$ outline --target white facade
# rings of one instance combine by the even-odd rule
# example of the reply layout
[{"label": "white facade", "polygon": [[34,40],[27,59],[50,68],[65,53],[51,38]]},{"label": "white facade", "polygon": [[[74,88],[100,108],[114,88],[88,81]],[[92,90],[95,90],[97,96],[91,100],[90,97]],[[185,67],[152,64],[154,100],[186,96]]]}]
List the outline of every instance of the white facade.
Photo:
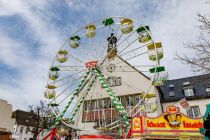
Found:
[{"label": "white facade", "polygon": [[[151,81],[141,73],[126,62],[123,60],[115,56],[114,60],[110,61],[107,60],[102,67],[105,67],[101,70],[106,79],[112,76],[117,77],[121,77],[122,81],[122,83],[120,86],[116,86],[112,87],[111,88],[117,96],[132,95],[137,93],[141,93],[143,94],[148,93],[152,94],[151,93],[156,95],[156,97],[148,99],[146,102],[148,103],[151,102],[156,102],[157,104],[157,109],[155,112],[151,113],[147,113],[147,116],[151,117],[155,117],[160,115],[162,112],[162,107],[161,107],[159,94],[156,88],[153,86]],[[109,97],[107,93],[104,88],[101,88],[101,85],[99,80],[97,79],[96,83],[98,84],[88,92],[91,94],[94,94],[94,96],[89,95],[86,99],[87,100],[91,100],[105,98]],[[77,125],[81,128],[85,126],[86,130],[87,129],[93,130],[93,128],[96,124],[96,122],[88,122],[82,123],[82,117],[75,117],[79,119],[80,120],[76,120]],[[106,67],[107,67],[111,64],[117,64],[115,69],[113,72],[109,72]],[[78,97],[80,98],[81,95],[84,95],[86,87],[80,93]],[[103,93],[105,94],[100,94],[100,96],[97,95],[96,91],[99,93]],[[83,107],[82,109],[78,112],[82,112]],[[94,132],[92,131],[91,131],[92,134]],[[87,135],[89,132],[86,132]],[[85,133],[81,133],[81,134],[85,134]],[[78,115],[82,116],[81,114]]]},{"label": "white facade", "polygon": [[[15,123],[14,127],[14,131],[12,137],[16,140],[30,140],[28,139],[33,138],[33,133],[32,133],[29,131],[27,131],[27,126],[22,125]],[[32,128],[34,127],[30,127],[30,130],[34,129]]]},{"label": "white facade", "polygon": [[3,100],[0,99],[0,131],[11,132],[12,134],[13,130],[13,126],[15,122],[15,121],[12,117],[12,105],[8,104],[7,101]]}]

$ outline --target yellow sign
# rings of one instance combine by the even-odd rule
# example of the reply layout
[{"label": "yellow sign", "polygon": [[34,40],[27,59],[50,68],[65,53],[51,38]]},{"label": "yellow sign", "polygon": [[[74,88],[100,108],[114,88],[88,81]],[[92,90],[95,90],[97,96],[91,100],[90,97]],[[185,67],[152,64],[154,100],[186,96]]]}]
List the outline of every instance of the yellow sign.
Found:
[{"label": "yellow sign", "polygon": [[203,122],[202,118],[194,119],[188,117],[181,113],[172,114],[170,113],[165,113],[160,116],[161,117],[153,118],[144,117],[144,121],[145,125],[144,125],[146,130],[175,130],[194,131],[198,131],[200,130],[198,129],[203,127]]},{"label": "yellow sign", "polygon": [[133,118],[133,122],[132,129],[135,131],[140,131],[141,129],[141,125],[140,118]]},{"label": "yellow sign", "polygon": [[203,128],[203,119],[201,118],[195,118],[197,119],[190,118],[179,112],[179,109],[173,106],[169,106],[166,110],[168,111],[164,113],[161,116],[153,118],[143,116],[139,117],[135,117],[132,119],[132,123],[131,136],[142,135],[157,135],[178,136],[182,135],[191,136],[197,136],[199,137],[203,135],[199,133],[199,128]]}]

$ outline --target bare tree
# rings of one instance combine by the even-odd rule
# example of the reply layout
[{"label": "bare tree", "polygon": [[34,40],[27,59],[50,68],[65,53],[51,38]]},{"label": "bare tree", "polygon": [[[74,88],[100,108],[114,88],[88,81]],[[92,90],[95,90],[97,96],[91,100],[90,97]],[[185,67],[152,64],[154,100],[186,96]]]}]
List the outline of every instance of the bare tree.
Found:
[{"label": "bare tree", "polygon": [[36,123],[36,126],[31,130],[29,126],[28,125],[28,130],[33,133],[33,140],[37,140],[36,139],[38,135],[43,129],[47,129],[51,127],[54,122],[54,119],[52,115],[51,111],[48,106],[45,102],[41,100],[40,103],[40,105],[29,105],[29,109],[32,113],[36,114],[33,118],[33,119]]},{"label": "bare tree", "polygon": [[177,59],[183,62],[183,63],[191,65],[193,71],[198,72],[210,73],[210,41],[209,43],[210,37],[210,22],[208,18],[204,15],[202,15],[198,13],[198,20],[200,23],[200,25],[198,26],[200,30],[200,34],[197,38],[197,40],[198,41],[194,42],[185,43],[186,48],[190,49],[194,54],[192,55],[187,54],[189,55],[184,54],[180,55],[181,54],[176,53]]}]

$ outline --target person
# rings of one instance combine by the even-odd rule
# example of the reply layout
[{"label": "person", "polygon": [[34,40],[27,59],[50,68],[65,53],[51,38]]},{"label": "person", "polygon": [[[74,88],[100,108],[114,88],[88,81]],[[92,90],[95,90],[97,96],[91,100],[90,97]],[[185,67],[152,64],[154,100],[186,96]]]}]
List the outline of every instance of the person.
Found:
[{"label": "person", "polygon": [[108,48],[113,48],[115,45],[116,47],[117,39],[114,35],[115,34],[111,33],[111,36],[107,38],[108,44]]},{"label": "person", "polygon": [[164,118],[169,124],[172,120],[171,114],[166,114],[164,117]]},{"label": "person", "polygon": [[117,47],[116,49],[117,45],[116,46],[117,42],[117,38],[113,35],[115,34],[111,33],[111,36],[107,38],[108,43],[108,47],[107,51],[108,55],[108,59],[114,59],[115,55],[116,57],[117,51]]},{"label": "person", "polygon": [[171,114],[166,114],[165,116],[164,114],[164,119],[169,123],[167,124],[171,127],[174,127],[172,123],[170,122],[173,122]]},{"label": "person", "polygon": [[181,118],[182,118],[181,114],[176,114],[176,121],[180,123],[181,125]]}]

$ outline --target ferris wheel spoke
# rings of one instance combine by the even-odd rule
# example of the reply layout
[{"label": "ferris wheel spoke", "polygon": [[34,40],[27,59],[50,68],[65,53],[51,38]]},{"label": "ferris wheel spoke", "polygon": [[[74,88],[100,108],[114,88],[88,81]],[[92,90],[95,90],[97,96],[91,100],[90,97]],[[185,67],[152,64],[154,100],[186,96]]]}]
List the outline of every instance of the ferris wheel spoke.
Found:
[{"label": "ferris wheel spoke", "polygon": [[[133,59],[137,57],[148,53],[148,51],[141,53],[131,57],[125,59],[125,61],[127,61]],[[115,63],[115,65],[122,63],[123,62],[117,62],[119,63]]]},{"label": "ferris wheel spoke", "polygon": [[[103,60],[104,59],[99,60],[100,58],[100,57],[104,55],[101,55],[107,50],[107,46],[105,45],[103,45],[104,48],[101,54],[98,59],[96,60],[99,61],[99,62]],[[120,27],[121,26],[119,26],[114,33],[115,34],[119,31]],[[121,33],[120,38],[119,36],[118,41],[122,36],[124,34]],[[104,36],[102,37],[106,38],[108,37]],[[111,40],[109,40],[108,43],[109,44]],[[105,55],[105,57],[106,57],[106,56]]]},{"label": "ferris wheel spoke", "polygon": [[73,113],[70,119],[70,120],[74,120],[73,119],[75,116],[78,110],[81,106],[83,104],[84,100],[91,89],[93,85],[95,82],[95,78],[93,77],[91,82],[89,83],[87,88],[84,92],[84,95],[83,93],[79,100],[77,104],[77,106],[75,106],[75,110],[71,112],[73,112]]},{"label": "ferris wheel spoke", "polygon": [[[71,84],[58,94],[54,99],[49,102],[50,103],[52,103],[54,101],[64,93],[70,88],[75,85],[74,81],[78,80],[79,78],[75,80],[71,83],[73,84]],[[71,95],[72,94],[68,94],[65,98],[58,103],[59,104],[61,104],[65,99]]]},{"label": "ferris wheel spoke", "polygon": [[82,59],[71,54],[68,55],[70,56],[76,60],[76,61],[81,63],[82,64],[86,63],[82,60],[80,60]]},{"label": "ferris wheel spoke", "polygon": [[[149,43],[139,47],[133,49],[126,52],[122,53],[123,51],[120,51],[119,54],[117,55],[122,56],[128,53],[127,53],[134,52],[134,51],[138,50],[146,46],[147,46],[152,43]],[[130,44],[128,45],[127,47],[129,47],[129,45],[132,45]],[[122,53],[122,54],[121,53]]]},{"label": "ferris wheel spoke", "polygon": [[104,34],[104,30],[103,28],[103,33],[101,35],[101,42],[104,38],[106,40],[104,41],[103,42],[103,49],[101,55],[99,55],[99,58],[98,57],[97,61],[101,61],[99,59],[101,56],[103,56],[104,52],[106,51],[107,47],[105,44],[107,37],[107,36],[105,35],[110,34],[110,27],[109,25],[109,30],[105,33]]},{"label": "ferris wheel spoke", "polygon": [[[136,31],[138,27],[132,31],[131,34],[130,34],[123,40],[119,43],[118,44],[118,49],[120,46],[123,42],[128,41],[129,37],[130,39],[132,35],[133,36]],[[125,46],[126,47],[122,49],[119,53],[119,54],[126,50],[126,49],[136,41],[138,40],[138,37],[135,37],[135,38],[132,42]]]},{"label": "ferris wheel spoke", "polygon": [[87,70],[85,69],[83,70],[82,70],[78,72],[76,72],[68,76],[66,76],[60,79],[55,80],[52,82],[47,84],[50,84],[48,85],[54,84],[58,82],[63,81],[65,79],[70,78],[77,75],[82,73],[83,72]]},{"label": "ferris wheel spoke", "polygon": [[[99,60],[101,66],[103,63],[114,50],[116,47],[117,49],[117,46],[115,47],[114,48],[110,50],[111,51],[107,53],[103,58]],[[119,40],[121,38],[123,34],[121,33],[120,38],[119,36]],[[108,43],[110,43],[111,39],[110,40]],[[111,38],[112,38],[112,37],[111,36]]]},{"label": "ferris wheel spoke", "polygon": [[[116,66],[119,64],[124,63],[122,62],[127,61],[133,59],[134,59],[142,55],[148,54],[148,51],[138,54],[133,54],[135,55],[125,59],[123,59],[125,61],[122,61],[118,62],[112,64]],[[109,61],[107,62],[106,63],[101,66],[104,67],[105,67],[112,62]],[[120,57],[122,59],[121,57],[122,56],[117,56]],[[145,71],[148,72],[148,71],[149,70]]]},{"label": "ferris wheel spoke", "polygon": [[[131,113],[135,111],[134,115],[132,117],[139,113],[141,111],[139,108],[136,112],[135,110],[142,102],[145,98],[148,93],[148,92],[151,88],[151,85],[150,88],[149,87],[148,91],[146,91],[146,93],[142,90],[138,88],[133,86],[126,82],[122,80],[122,84],[125,84],[127,87],[128,88],[135,90],[136,90],[136,93],[144,93],[144,95],[141,100],[140,100],[138,104],[135,105],[137,106],[135,106],[130,110],[129,110],[128,114],[132,115],[130,114],[133,114]],[[110,75],[107,73],[104,74],[109,77]]]},{"label": "ferris wheel spoke", "polygon": [[[134,53],[135,56],[133,57],[131,57],[124,60],[126,61],[139,56],[144,54],[148,53],[148,51],[144,53],[138,54],[136,54],[136,50],[138,50],[150,44],[151,44],[151,42],[147,44],[141,46],[133,49],[126,52],[124,52],[128,47],[134,43],[137,39],[136,39],[129,44],[122,50],[120,52],[119,51],[117,55],[121,57],[125,55],[130,53]],[[105,60],[107,57],[105,57],[100,64],[102,65]],[[107,62],[107,64],[106,65],[110,63],[110,62],[111,61]],[[108,53],[107,56],[109,55]]]},{"label": "ferris wheel spoke", "polygon": [[101,52],[100,54],[99,52],[99,56],[97,60],[98,61],[101,56],[103,56],[104,53],[106,49],[106,47],[105,43],[104,38],[106,38],[105,34],[104,33],[104,28],[101,30],[103,30],[100,35],[101,36],[100,41],[100,45],[101,43],[103,48]]},{"label": "ferris wheel spoke", "polygon": [[136,29],[134,29],[125,39],[121,41],[118,45],[119,46],[125,41],[131,37],[136,31]]}]

